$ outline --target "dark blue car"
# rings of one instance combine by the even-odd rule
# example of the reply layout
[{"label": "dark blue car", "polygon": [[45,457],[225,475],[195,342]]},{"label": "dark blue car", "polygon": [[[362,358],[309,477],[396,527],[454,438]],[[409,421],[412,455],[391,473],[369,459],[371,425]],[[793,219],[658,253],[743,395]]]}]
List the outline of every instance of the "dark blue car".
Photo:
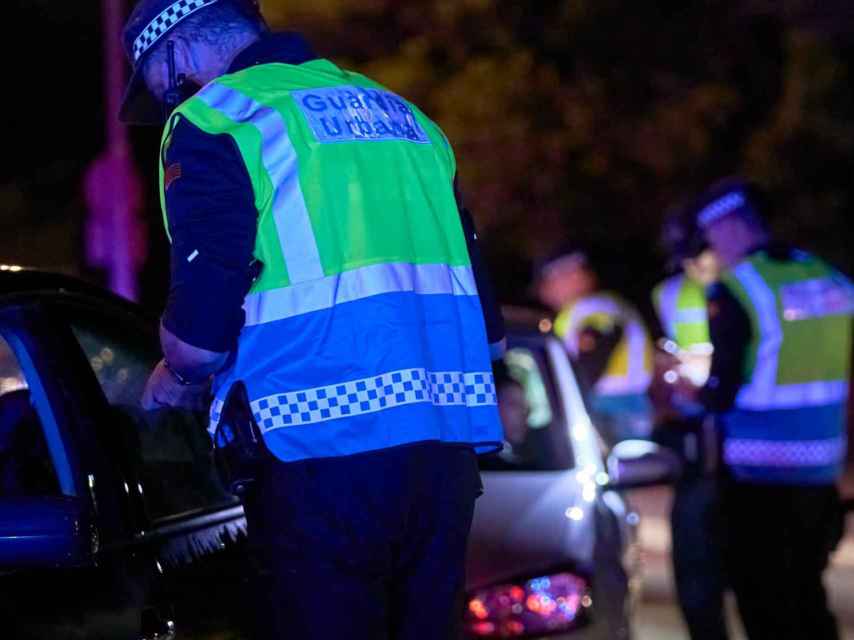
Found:
[{"label": "dark blue car", "polygon": [[235,498],[224,490],[215,472],[204,416],[173,409],[144,413],[137,406],[147,376],[160,356],[155,319],[145,317],[135,305],[66,277],[7,269],[0,272],[0,638],[163,640],[171,637],[204,638],[241,626],[252,605],[245,601],[250,573],[242,509]]}]

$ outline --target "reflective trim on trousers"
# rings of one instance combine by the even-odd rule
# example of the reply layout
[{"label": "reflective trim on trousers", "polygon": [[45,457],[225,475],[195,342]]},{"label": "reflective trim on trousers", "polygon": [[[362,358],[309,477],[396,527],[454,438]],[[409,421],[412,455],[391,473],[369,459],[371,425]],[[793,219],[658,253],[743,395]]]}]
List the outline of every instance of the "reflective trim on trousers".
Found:
[{"label": "reflective trim on trousers", "polygon": [[459,296],[477,296],[477,289],[471,266],[452,267],[442,264],[422,264],[394,263],[372,265],[351,270],[335,275],[278,289],[254,293],[247,296],[244,305],[247,326],[255,325],[293,317],[307,313],[331,308],[337,304],[355,301],[377,295],[389,293],[413,292],[419,294],[443,294]]},{"label": "reflective trim on trousers", "polygon": [[726,464],[730,466],[789,467],[804,467],[833,465],[837,464],[845,457],[847,440],[843,437],[818,440],[788,441],[780,441],[753,439],[725,439],[723,458]]},{"label": "reflective trim on trousers", "polygon": [[423,367],[389,372],[368,378],[281,394],[272,395],[252,401],[251,406],[259,426],[265,432],[284,427],[311,424],[376,412],[416,403],[430,403],[437,406],[450,406],[454,405],[472,407],[498,404],[492,372],[428,372]]},{"label": "reflective trim on trousers", "polygon": [[754,388],[744,387],[739,393],[736,400],[736,406],[741,409],[762,411],[776,409],[794,409],[844,403],[848,400],[849,384],[847,380],[836,381],[819,381],[796,384],[776,385],[764,389],[761,397],[756,393]]},{"label": "reflective trim on trousers", "polygon": [[320,278],[324,275],[316,240],[299,181],[299,169],[297,153],[290,140],[286,123],[278,111],[255,101],[244,94],[224,85],[213,83],[205,87],[198,95],[202,101],[234,122],[252,124],[261,134],[262,161],[274,189],[272,209],[280,244],[290,281],[296,283]]}]

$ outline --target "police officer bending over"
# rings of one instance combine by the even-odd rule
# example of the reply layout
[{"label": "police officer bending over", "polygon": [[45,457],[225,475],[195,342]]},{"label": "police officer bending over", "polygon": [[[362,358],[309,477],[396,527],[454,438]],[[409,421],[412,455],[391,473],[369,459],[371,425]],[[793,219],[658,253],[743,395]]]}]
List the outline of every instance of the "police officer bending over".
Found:
[{"label": "police officer bending over", "polygon": [[722,456],[726,474],[723,486],[727,568],[746,631],[751,639],[835,639],[839,637],[834,618],[828,609],[821,577],[839,535],[840,509],[836,483],[842,471],[846,448],[845,409],[848,393],[851,322],[854,300],[851,281],[811,254],[773,244],[762,218],[762,200],[754,186],[736,179],[711,187],[696,205],[697,221],[725,267],[720,283],[709,289],[709,327],[714,350],[710,378],[700,397],[706,406],[719,414],[723,440]]},{"label": "police officer bending over", "polygon": [[504,329],[480,267],[471,223],[455,196],[455,156],[443,132],[415,106],[367,78],[315,57],[299,36],[269,34],[254,2],[247,0],[142,0],[126,24],[125,43],[135,68],[123,114],[127,120],[156,121],[164,108],[169,113],[161,151],[161,194],[171,247],[171,287],[160,329],[165,358],[153,372],[144,397],[145,407],[193,404],[212,376],[211,430],[215,430],[229,389],[242,382],[268,454],[245,504],[250,537],[268,569],[268,581],[259,591],[261,638],[443,639],[456,635],[466,545],[475,499],[481,490],[475,453],[497,450],[502,440],[490,363],[490,341],[498,355]]}]

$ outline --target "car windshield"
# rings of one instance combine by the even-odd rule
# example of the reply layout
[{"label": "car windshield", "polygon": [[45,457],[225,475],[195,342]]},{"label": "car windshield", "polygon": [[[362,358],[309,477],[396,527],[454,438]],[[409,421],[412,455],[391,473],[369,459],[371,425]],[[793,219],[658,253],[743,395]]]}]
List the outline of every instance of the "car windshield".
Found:
[{"label": "car windshield", "polygon": [[504,434],[503,449],[499,452],[481,458],[481,469],[487,471],[535,471],[562,470],[572,467],[573,460],[566,422],[556,401],[559,391],[556,387],[544,348],[543,338],[511,338],[511,345],[502,361],[495,364],[494,369],[499,408]]}]

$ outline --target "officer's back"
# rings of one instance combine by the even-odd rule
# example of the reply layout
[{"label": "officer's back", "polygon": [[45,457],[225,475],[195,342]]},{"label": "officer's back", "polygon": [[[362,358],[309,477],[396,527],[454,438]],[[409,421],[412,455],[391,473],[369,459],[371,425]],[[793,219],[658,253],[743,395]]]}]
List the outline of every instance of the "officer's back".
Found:
[{"label": "officer's back", "polygon": [[764,200],[753,185],[742,181],[729,181],[712,187],[697,205],[697,221],[726,267],[720,282],[709,289],[709,322],[714,351],[710,379],[702,395],[706,406],[717,413],[722,430],[724,470],[723,500],[726,517],[728,567],[744,624],[751,638],[837,638],[835,622],[827,607],[822,578],[840,515],[837,488],[846,451],[845,406],[847,402],[854,294],[849,280],[820,259],[807,253],[775,244],[762,219]]},{"label": "officer's back", "polygon": [[455,154],[441,130],[413,104],[366,77],[319,58],[294,34],[269,34],[253,0],[141,0],[128,22],[124,41],[135,68],[125,112],[160,101],[169,113],[161,150],[161,202],[171,246],[172,285],[160,328],[164,359],[150,375],[144,406],[175,405],[204,391],[207,378],[212,377],[211,431],[217,431],[229,392],[242,389],[261,437],[263,459],[244,501],[250,539],[263,569],[258,592],[260,636],[267,638],[451,638],[460,619],[455,607],[463,588],[464,555],[475,499],[481,490],[475,454],[496,449],[501,441],[486,324],[500,327],[492,342],[501,341],[503,328],[484,317],[483,287],[469,218],[457,202]]}]

